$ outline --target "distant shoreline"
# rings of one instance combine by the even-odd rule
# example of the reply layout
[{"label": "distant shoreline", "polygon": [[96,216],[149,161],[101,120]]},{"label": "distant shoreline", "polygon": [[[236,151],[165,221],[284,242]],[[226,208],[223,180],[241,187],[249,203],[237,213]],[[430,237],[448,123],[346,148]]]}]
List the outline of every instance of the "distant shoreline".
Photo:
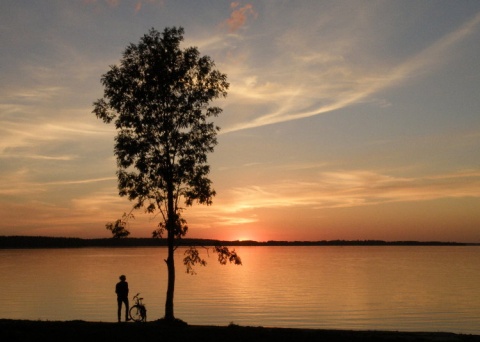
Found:
[{"label": "distant shoreline", "polygon": [[[0,249],[28,249],[51,248],[73,248],[96,247],[160,247],[168,245],[166,239],[142,238],[125,238],[121,239],[107,238],[86,239],[80,238],[58,237],[30,236],[0,236]],[[480,243],[468,243],[452,242],[430,241],[426,242],[418,241],[394,241],[372,240],[344,240],[300,241],[267,241],[263,242],[255,241],[228,241],[208,239],[181,239],[179,245],[182,246],[215,246],[219,245],[232,247],[239,246],[480,246]]]}]

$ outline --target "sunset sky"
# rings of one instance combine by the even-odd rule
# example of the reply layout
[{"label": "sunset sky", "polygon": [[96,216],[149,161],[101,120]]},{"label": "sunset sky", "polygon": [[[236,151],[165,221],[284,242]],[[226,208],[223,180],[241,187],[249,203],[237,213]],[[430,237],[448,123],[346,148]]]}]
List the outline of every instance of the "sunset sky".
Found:
[{"label": "sunset sky", "polygon": [[[184,48],[196,45],[201,53],[212,57],[220,71],[227,74],[230,85],[228,98],[217,103],[225,110],[215,121],[221,128],[216,151],[208,157],[216,195],[212,206],[192,206],[183,213],[190,227],[189,237],[226,239],[281,240],[302,240],[363,239],[480,242],[480,1],[421,0],[377,1],[264,0],[260,1],[102,0],[41,0],[35,1],[1,0],[0,11],[0,235],[34,235],[94,238],[111,236],[104,226],[130,210],[131,204],[118,196],[113,152],[114,126],[105,124],[92,113],[92,103],[104,94],[99,80],[111,65],[118,63],[127,44],[137,42],[152,27],[162,32],[165,27],[180,26],[185,28]],[[149,237],[160,219],[139,213],[130,225],[131,237]]]}]

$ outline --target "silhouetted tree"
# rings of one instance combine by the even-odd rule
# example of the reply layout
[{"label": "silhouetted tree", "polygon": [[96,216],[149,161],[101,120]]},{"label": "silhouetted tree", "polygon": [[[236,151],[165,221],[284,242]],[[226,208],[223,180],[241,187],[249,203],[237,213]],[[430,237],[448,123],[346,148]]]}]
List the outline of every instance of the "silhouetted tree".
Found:
[{"label": "silhouetted tree", "polygon": [[127,215],[125,212],[121,219],[117,219],[114,223],[107,223],[106,225],[106,229],[111,231],[113,239],[114,238],[127,238],[130,233],[126,228],[128,218],[133,218],[133,214]]},{"label": "silhouetted tree", "polygon": [[[197,48],[191,47],[181,50],[180,46],[184,32],[183,28],[167,28],[161,33],[152,28],[137,44],[131,44],[125,49],[119,66],[114,65],[101,79],[104,89],[104,97],[95,102],[93,113],[107,124],[114,121],[117,132],[114,151],[117,161],[117,171],[119,194],[134,202],[134,209],[145,208],[148,213],[161,213],[163,219],[152,234],[159,237],[166,231],[168,244],[168,255],[166,261],[168,272],[168,282],[165,307],[165,320],[174,320],[174,296],[175,276],[174,253],[178,242],[187,232],[186,222],[181,216],[181,201],[188,207],[195,202],[210,205],[215,192],[208,176],[210,169],[207,163],[207,153],[212,152],[217,142],[216,136],[219,129],[208,119],[222,112],[221,108],[208,105],[213,99],[227,96],[228,85],[225,75],[218,71],[210,57],[201,56]],[[221,263],[228,261],[240,264],[240,259],[235,252],[216,246],[215,250]],[[187,250],[184,263],[189,271],[192,265],[205,263],[197,256],[195,247]]]}]

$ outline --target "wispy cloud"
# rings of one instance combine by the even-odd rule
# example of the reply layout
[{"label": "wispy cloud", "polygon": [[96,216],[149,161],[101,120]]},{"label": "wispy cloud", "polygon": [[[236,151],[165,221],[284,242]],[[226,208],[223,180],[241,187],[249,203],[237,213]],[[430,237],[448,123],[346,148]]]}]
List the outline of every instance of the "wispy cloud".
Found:
[{"label": "wispy cloud", "polygon": [[318,176],[319,180],[315,182],[286,181],[268,185],[243,187],[231,189],[228,203],[222,203],[225,213],[236,213],[261,208],[277,208],[307,206],[318,209],[327,208],[351,207],[396,202],[435,200],[445,198],[480,197],[480,171],[472,170],[420,178],[398,177],[365,170],[323,172]]},{"label": "wispy cloud", "polygon": [[109,212],[112,220],[122,215],[120,214],[130,207],[128,200],[119,196],[110,189],[106,189],[106,190],[94,192],[86,196],[81,197],[72,199],[72,205],[75,210],[92,212],[93,211],[98,211]]},{"label": "wispy cloud", "polygon": [[303,181],[287,180],[266,185],[255,185],[232,188],[216,197],[214,206],[206,207],[195,206],[188,209],[186,216],[188,222],[196,228],[207,227],[237,226],[259,222],[260,218],[259,213],[265,209],[279,209],[287,211],[293,208],[307,208],[315,210],[338,208],[348,208],[378,205],[388,203],[411,202],[425,201],[450,198],[480,197],[480,170],[468,170],[439,175],[428,176],[421,178],[401,177],[365,170],[353,170],[351,171],[331,171],[318,174],[318,181]]},{"label": "wispy cloud", "polygon": [[[89,124],[76,122],[62,123],[50,123],[30,124],[10,122],[4,122],[0,130],[3,134],[0,138],[0,157],[4,157],[11,156],[10,151],[20,148],[30,147],[34,147],[41,143],[72,140],[79,136],[88,136],[111,135],[113,128],[109,127],[100,127]],[[26,151],[26,156],[39,155],[30,151]],[[21,155],[17,153],[16,156],[20,157]]]},{"label": "wispy cloud", "polygon": [[25,167],[10,173],[4,172],[0,181],[0,195],[16,195],[33,194],[46,192],[53,187],[64,187],[76,185],[84,185],[93,183],[110,182],[117,179],[114,177],[106,177],[90,178],[55,181],[36,181],[33,177],[34,172]]},{"label": "wispy cloud", "polygon": [[56,156],[52,155],[51,156],[38,154],[29,154],[25,153],[20,155],[16,153],[2,153],[1,155],[0,153],[0,158],[17,158],[32,159],[36,160],[55,161],[70,161],[74,160],[78,158],[78,156],[74,155],[60,155]]},{"label": "wispy cloud", "polygon": [[30,198],[24,201],[2,201],[0,208],[0,214],[2,218],[3,234],[22,235],[50,235],[65,236],[66,231],[75,236],[98,236],[105,232],[105,223],[110,222],[120,217],[123,212],[129,207],[128,201],[111,192],[111,189],[100,189],[87,195],[72,198],[61,203],[51,203],[42,199],[39,200]]},{"label": "wispy cloud", "polygon": [[45,102],[51,101],[55,97],[56,97],[64,90],[60,87],[52,86],[48,86],[46,87],[40,87],[28,89],[23,90],[16,93],[13,101],[18,102],[16,101],[24,102],[22,101],[32,102],[36,102],[40,101]]},{"label": "wispy cloud", "polygon": [[102,177],[98,178],[87,179],[69,180],[61,181],[47,182],[43,184],[47,186],[52,185],[61,186],[70,185],[85,184],[102,182],[115,180],[118,178],[114,177]]},{"label": "wispy cloud", "polygon": [[10,173],[3,172],[0,181],[0,195],[5,196],[13,196],[30,195],[47,191],[44,185],[38,183],[32,182],[30,175],[30,170],[27,168],[23,168]]},{"label": "wispy cloud", "polygon": [[290,64],[294,67],[287,67],[283,74],[266,75],[262,73],[263,82],[258,82],[260,70],[240,68],[230,70],[233,79],[230,94],[233,98],[234,105],[239,102],[244,103],[263,102],[265,114],[258,114],[247,121],[232,123],[221,130],[221,134],[309,117],[337,110],[367,99],[374,94],[385,89],[407,81],[412,77],[416,77],[420,73],[426,73],[435,69],[445,61],[458,43],[477,30],[480,23],[480,13],[454,31],[446,35],[414,56],[394,66],[379,66],[373,69],[350,65],[339,55],[324,53],[308,52],[307,54],[293,53],[290,57]]}]

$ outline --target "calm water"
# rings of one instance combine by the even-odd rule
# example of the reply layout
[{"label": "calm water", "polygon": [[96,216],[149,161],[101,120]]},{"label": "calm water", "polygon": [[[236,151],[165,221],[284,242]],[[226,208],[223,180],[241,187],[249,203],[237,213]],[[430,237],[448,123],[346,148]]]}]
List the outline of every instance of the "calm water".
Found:
[{"label": "calm water", "polygon": [[[227,325],[231,322],[242,325],[314,328],[437,331],[480,334],[480,247],[241,247],[237,249],[242,258],[243,266],[220,266],[211,254],[207,267],[197,267],[197,275],[187,275],[181,263],[182,250],[177,251],[177,281],[175,301],[175,315],[191,324]],[[147,306],[149,321],[163,317],[166,286],[165,248],[131,248],[125,249],[87,248],[83,249],[32,250],[0,250],[0,318],[18,319],[116,321],[116,299],[114,288],[120,274],[126,274],[132,296],[137,292],[141,293]]]}]

